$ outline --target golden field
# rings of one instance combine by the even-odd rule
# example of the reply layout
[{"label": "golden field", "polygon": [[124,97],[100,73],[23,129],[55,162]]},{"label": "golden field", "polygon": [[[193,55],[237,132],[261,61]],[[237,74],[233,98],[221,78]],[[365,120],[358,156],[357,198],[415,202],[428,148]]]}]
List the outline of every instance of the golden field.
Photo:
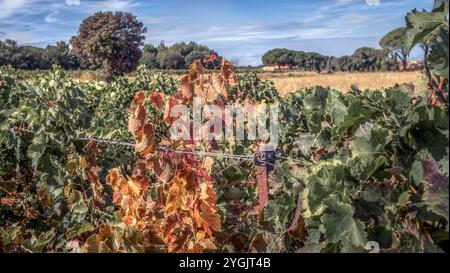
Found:
[{"label": "golden field", "polygon": [[[397,84],[412,83],[417,84],[418,78],[422,75],[420,71],[409,71],[405,72],[339,72],[331,74],[321,74],[313,72],[268,72],[258,73],[258,78],[273,81],[278,92],[282,96],[300,89],[310,87],[319,86],[330,87],[345,92],[350,89],[351,85],[355,84],[361,89],[377,89],[391,87]],[[82,72],[73,77],[80,82],[85,82],[93,80],[97,80],[97,76],[90,72]],[[173,73],[172,77],[178,80],[181,76]],[[130,76],[127,78],[131,79],[134,77]]]},{"label": "golden field", "polygon": [[280,95],[283,96],[288,93],[307,87],[320,86],[330,87],[344,92],[350,89],[351,85],[355,84],[361,89],[375,89],[391,87],[397,84],[410,83],[415,82],[417,78],[421,76],[421,71],[409,71],[407,72],[351,72],[353,73],[340,72],[332,74],[320,74],[312,72],[297,72],[275,73],[262,73],[258,74],[261,79],[268,79],[273,81]]}]

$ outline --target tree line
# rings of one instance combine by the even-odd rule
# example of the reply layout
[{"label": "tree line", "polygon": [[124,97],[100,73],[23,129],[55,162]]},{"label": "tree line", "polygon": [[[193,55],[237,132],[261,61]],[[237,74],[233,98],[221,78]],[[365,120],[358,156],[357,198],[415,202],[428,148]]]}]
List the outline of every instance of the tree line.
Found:
[{"label": "tree line", "polygon": [[[264,65],[275,65],[279,67],[284,66],[295,67],[302,70],[319,72],[324,71],[371,71],[407,69],[408,53],[406,49],[406,27],[400,27],[386,34],[379,42],[380,49],[369,47],[362,47],[355,50],[353,54],[340,57],[330,56],[326,56],[316,52],[308,52],[291,50],[283,48],[278,48],[267,51],[262,57],[262,61]],[[425,56],[427,51],[425,45],[420,45],[424,50]]]},{"label": "tree line", "polygon": [[56,43],[56,45],[48,45],[47,47],[43,48],[27,45],[20,46],[17,41],[7,39],[4,41],[0,41],[0,66],[9,65],[17,69],[31,70],[38,69],[49,69],[54,64],[60,65],[63,69],[86,69],[91,67],[84,65],[82,65],[80,61],[71,51],[68,44],[63,41]]},{"label": "tree line", "polygon": [[[157,46],[149,44],[144,44],[146,29],[143,25],[133,14],[124,12],[98,12],[83,21],[80,25],[77,35],[71,38],[68,44],[62,41],[44,48],[27,45],[19,45],[16,41],[10,40],[0,41],[0,65],[10,65],[18,69],[49,69],[54,63],[65,69],[94,69],[102,67],[106,79],[111,79],[115,76],[131,72],[141,63],[149,68],[168,69],[184,69],[197,59],[203,59],[209,55],[219,55],[215,51],[194,42],[187,43],[183,42],[167,46],[162,42]],[[398,61],[406,68],[407,54],[404,48],[405,38],[405,28],[399,28],[388,33],[380,42],[381,49],[366,47],[358,48],[352,55],[339,57],[326,56],[316,52],[297,51],[279,48],[270,50],[262,56],[263,65],[271,65],[296,67],[308,71],[366,71],[395,70],[399,68]],[[213,68],[219,64],[221,58],[219,57],[214,61],[203,64],[208,68]]]},{"label": "tree line", "polygon": [[[188,43],[183,42],[174,44],[168,47],[163,41],[156,47],[150,44],[145,45],[143,49],[143,54],[140,63],[149,68],[156,69],[185,69],[196,60],[200,59],[202,60],[207,56],[214,55],[218,56],[218,53],[204,45],[198,44],[192,41]],[[218,66],[221,58],[219,57],[213,62],[207,62],[204,64],[206,68],[211,69],[215,66]]]},{"label": "tree line", "polygon": [[302,70],[319,72],[324,71],[376,71],[383,70],[388,68],[388,64],[383,57],[383,50],[367,47],[363,47],[355,50],[353,54],[349,56],[336,57],[332,56],[326,56],[316,52],[308,52],[291,50],[283,48],[271,49],[262,56],[262,61],[264,65],[270,65],[295,67]]},{"label": "tree line", "polygon": [[[83,62],[72,51],[68,43],[62,41],[58,42],[54,45],[49,45],[44,48],[28,45],[19,45],[17,41],[7,39],[4,41],[0,41],[0,66],[10,65],[17,69],[31,70],[40,69],[49,69],[55,64],[67,70],[80,69],[95,69],[99,67],[98,65],[92,65],[87,62]],[[197,59],[203,59],[207,56],[212,55],[220,55],[215,51],[210,49],[206,46],[192,41],[188,43],[182,42],[168,46],[163,42],[156,46],[149,44],[143,45],[142,54],[139,63],[151,69],[185,69]],[[215,64],[210,62],[204,64],[208,68],[212,68],[220,62],[220,57],[218,57]]]}]

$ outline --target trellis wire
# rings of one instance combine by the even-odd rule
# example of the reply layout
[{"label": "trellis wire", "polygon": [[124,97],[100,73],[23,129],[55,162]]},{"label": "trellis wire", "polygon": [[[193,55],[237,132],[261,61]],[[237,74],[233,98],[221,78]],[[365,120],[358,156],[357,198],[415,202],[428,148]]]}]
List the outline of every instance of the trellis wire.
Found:
[{"label": "trellis wire", "polygon": [[[255,156],[253,155],[242,155],[222,153],[218,152],[196,151],[183,150],[173,149],[169,147],[165,146],[161,146],[156,149],[163,152],[171,151],[180,154],[189,154],[201,156],[218,157],[233,159],[242,160],[253,160]],[[105,144],[117,145],[121,145],[130,147],[134,147],[135,145],[130,143],[117,141],[104,140],[93,138],[78,138],[78,140],[92,141]],[[294,159],[287,157],[280,156],[276,156],[277,159],[285,160],[289,160],[297,162],[303,162],[300,160]],[[268,162],[264,161],[266,163],[270,165],[275,166]]]},{"label": "trellis wire", "polygon": [[[196,151],[183,150],[173,149],[167,146],[161,146],[156,149],[163,152],[171,151],[180,154],[191,154],[201,156],[218,157],[231,159],[242,160],[253,160],[255,157],[255,155],[242,155],[222,153],[218,152]],[[131,143],[113,140],[108,140],[95,138],[90,136],[86,137],[82,137],[68,136],[69,139],[84,141],[90,141],[99,143],[104,144],[113,145],[117,145],[129,147],[135,147],[136,145]],[[304,163],[300,160],[281,156],[276,156],[277,159],[294,161],[295,162]],[[21,130],[30,133],[36,133],[33,131],[25,128]],[[274,165],[268,162],[264,161],[263,162],[268,164],[274,166]]]}]

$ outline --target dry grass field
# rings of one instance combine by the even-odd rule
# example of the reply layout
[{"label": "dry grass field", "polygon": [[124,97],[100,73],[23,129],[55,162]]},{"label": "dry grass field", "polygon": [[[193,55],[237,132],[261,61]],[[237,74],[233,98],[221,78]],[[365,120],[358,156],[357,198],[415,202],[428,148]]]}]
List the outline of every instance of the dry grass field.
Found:
[{"label": "dry grass field", "polygon": [[376,89],[390,87],[396,84],[410,83],[415,81],[422,73],[419,71],[410,71],[406,72],[373,72],[351,73],[320,74],[312,72],[297,72],[275,73],[262,73],[258,76],[263,79],[269,79],[273,81],[278,91],[281,96],[305,87],[312,87],[317,85],[331,87],[344,92],[350,88],[352,84],[356,84],[361,89]]},{"label": "dry grass field", "polygon": [[[417,78],[421,76],[421,71],[409,71],[407,72],[354,72],[350,73],[346,72],[339,72],[332,74],[321,74],[313,72],[276,72],[258,73],[258,77],[262,79],[267,79],[273,81],[280,95],[282,96],[300,89],[308,87],[320,86],[329,87],[345,92],[350,89],[351,85],[355,84],[361,89],[377,89],[391,87],[396,84],[411,83],[417,83]],[[90,72],[83,72],[73,77],[80,82],[85,82],[93,80],[97,80],[95,75]],[[178,79],[182,76],[175,74],[171,75],[176,79]],[[134,77],[129,76],[129,80]]]}]

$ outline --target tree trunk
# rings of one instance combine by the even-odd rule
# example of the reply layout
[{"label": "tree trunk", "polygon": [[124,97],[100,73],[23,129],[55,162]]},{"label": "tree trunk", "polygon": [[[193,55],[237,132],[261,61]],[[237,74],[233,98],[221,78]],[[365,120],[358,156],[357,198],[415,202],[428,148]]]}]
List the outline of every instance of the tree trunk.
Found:
[{"label": "tree trunk", "polygon": [[402,56],[402,64],[405,72],[407,69],[407,55],[404,49],[401,50]]},{"label": "tree trunk", "polygon": [[406,53],[404,49],[399,49],[401,50],[394,55],[399,58],[401,62],[401,69],[404,71],[408,70],[407,69],[407,57]]}]

